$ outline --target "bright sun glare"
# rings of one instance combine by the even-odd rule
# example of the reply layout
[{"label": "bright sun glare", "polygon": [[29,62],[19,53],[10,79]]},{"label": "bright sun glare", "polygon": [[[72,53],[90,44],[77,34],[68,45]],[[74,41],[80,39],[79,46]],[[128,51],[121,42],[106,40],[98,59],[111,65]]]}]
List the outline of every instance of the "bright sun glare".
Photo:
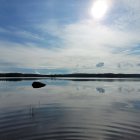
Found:
[{"label": "bright sun glare", "polygon": [[94,18],[98,20],[102,19],[105,15],[109,7],[108,8],[108,4],[107,0],[96,0],[93,5],[91,10],[91,14],[93,17]]}]

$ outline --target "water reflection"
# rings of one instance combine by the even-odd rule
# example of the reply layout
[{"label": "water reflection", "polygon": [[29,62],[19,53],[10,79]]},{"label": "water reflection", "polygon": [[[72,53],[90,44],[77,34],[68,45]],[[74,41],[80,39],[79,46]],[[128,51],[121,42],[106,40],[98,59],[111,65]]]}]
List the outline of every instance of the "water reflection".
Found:
[{"label": "water reflection", "polygon": [[103,88],[98,88],[100,87],[96,88],[96,90],[100,93],[105,93],[105,89]]},{"label": "water reflection", "polygon": [[112,139],[116,140],[121,139],[130,140],[135,139],[139,139],[140,135],[140,92],[139,81],[126,81],[109,81],[105,80],[101,81],[96,80],[92,81],[88,81],[58,80],[40,79],[40,81],[47,84],[47,86],[40,89],[33,89],[31,85],[33,81],[31,78],[30,80],[16,81],[0,81],[0,139],[5,140],[27,140],[54,139],[75,139],[85,140],[102,139]]}]

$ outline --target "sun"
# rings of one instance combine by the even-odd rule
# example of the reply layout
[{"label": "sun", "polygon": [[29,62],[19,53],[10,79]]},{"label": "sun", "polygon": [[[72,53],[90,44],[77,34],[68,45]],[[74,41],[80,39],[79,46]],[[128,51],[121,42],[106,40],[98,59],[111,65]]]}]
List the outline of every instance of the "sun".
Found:
[{"label": "sun", "polygon": [[91,9],[91,14],[94,19],[101,20],[105,15],[109,7],[108,2],[107,0],[96,0],[93,5]]}]

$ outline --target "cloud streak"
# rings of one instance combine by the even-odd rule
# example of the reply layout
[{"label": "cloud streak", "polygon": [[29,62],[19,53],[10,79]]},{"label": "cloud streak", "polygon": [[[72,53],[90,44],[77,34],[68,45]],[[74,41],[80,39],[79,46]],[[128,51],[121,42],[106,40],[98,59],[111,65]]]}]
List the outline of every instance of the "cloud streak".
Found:
[{"label": "cloud streak", "polygon": [[[10,40],[2,39],[0,41],[0,60],[1,68],[7,68],[10,72],[10,67],[24,68],[31,69],[44,69],[57,70],[63,70],[67,69],[68,72],[86,72],[95,73],[99,72],[102,73],[106,72],[123,73],[138,73],[140,69],[139,65],[138,67],[140,56],[139,58],[140,37],[140,33],[139,29],[140,25],[140,16],[139,7],[140,1],[136,0],[135,3],[125,0],[122,1],[118,0],[114,5],[108,14],[105,20],[101,22],[97,22],[90,17],[81,19],[70,23],[64,23],[62,24],[58,22],[58,19],[50,19],[46,22],[43,22],[36,25],[32,25],[32,30],[24,29],[12,28],[12,30],[0,27],[0,35],[7,34],[14,35],[15,39],[20,38],[22,42]],[[98,63],[101,68],[100,70],[98,67]],[[122,8],[121,12],[117,11]],[[11,32],[16,31],[13,33]],[[116,8],[113,7],[116,6]]]}]

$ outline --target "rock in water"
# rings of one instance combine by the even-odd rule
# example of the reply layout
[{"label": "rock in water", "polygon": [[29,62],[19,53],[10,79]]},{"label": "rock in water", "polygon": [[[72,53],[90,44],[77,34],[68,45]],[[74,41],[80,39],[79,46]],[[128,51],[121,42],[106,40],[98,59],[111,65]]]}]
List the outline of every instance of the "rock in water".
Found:
[{"label": "rock in water", "polygon": [[33,82],[32,85],[33,88],[40,88],[46,86],[46,84],[39,82]]}]

